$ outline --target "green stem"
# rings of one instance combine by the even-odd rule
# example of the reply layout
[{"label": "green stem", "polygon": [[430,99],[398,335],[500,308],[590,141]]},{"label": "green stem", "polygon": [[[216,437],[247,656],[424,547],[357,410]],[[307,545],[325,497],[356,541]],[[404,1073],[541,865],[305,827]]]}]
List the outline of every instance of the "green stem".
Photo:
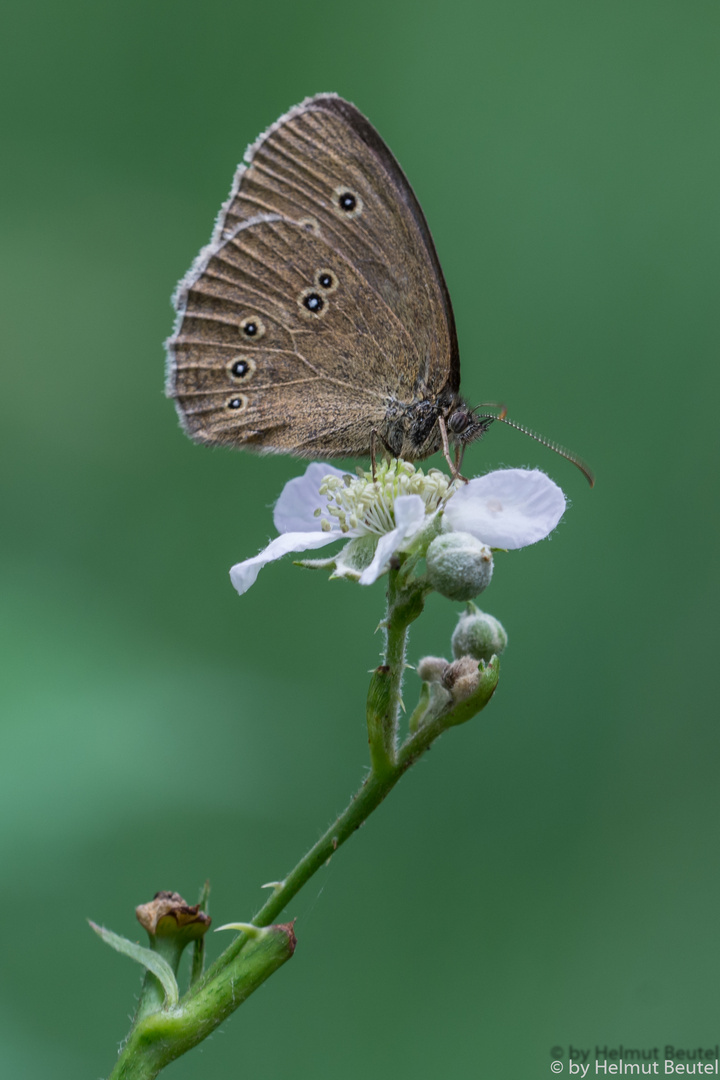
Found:
[{"label": "green stem", "polygon": [[422,614],[425,592],[413,584],[403,587],[400,581],[407,581],[402,567],[389,573],[387,612],[384,624],[386,632],[385,663],[374,672],[369,688],[367,704],[367,723],[372,773],[378,777],[391,776],[396,762],[399,717],[402,706],[402,682],[404,673],[409,625]]},{"label": "green stem", "polygon": [[388,595],[386,662],[374,672],[368,699],[368,726],[372,769],[345,810],[274,891],[252,920],[257,932],[240,934],[173,1009],[162,1009],[142,1018],[134,1027],[109,1080],[152,1080],[164,1066],[201,1041],[279,966],[293,954],[295,942],[292,926],[270,925],[306,883],[373,812],[412,765],[440,734],[452,725],[464,722],[486,705],[494,691],[498,676],[497,657],[484,669],[478,685],[472,696],[435,716],[430,713],[425,722],[418,712],[419,730],[412,731],[398,749],[397,735],[408,626],[422,611],[426,590],[399,584],[398,571],[391,571]]},{"label": "green stem", "polygon": [[[195,984],[203,973],[205,960],[205,934],[196,939],[194,943],[191,963],[190,982],[191,986]],[[201,890],[198,902],[201,911],[207,912],[209,904],[210,886],[209,880],[206,880]]]},{"label": "green stem", "polygon": [[405,770],[396,768],[381,779],[370,772],[346,809],[326,832],[298,863],[284,881],[282,885],[266,902],[253,919],[254,926],[268,926],[309,879],[360,826],[387,795]]},{"label": "green stem", "polygon": [[447,728],[465,722],[486,706],[495,690],[499,674],[499,661],[495,656],[485,669],[480,685],[473,697],[436,717],[409,736],[398,750],[393,767],[380,778],[371,771],[346,809],[301,860],[258,912],[252,921],[256,926],[268,926],[308,880],[357,829],[386,797],[402,776]]},{"label": "green stem", "polygon": [[[372,676],[368,695],[367,720],[371,762],[371,771],[345,810],[299,862],[258,911],[252,922],[257,926],[268,926],[313,875],[358,828],[394,787],[410,763],[398,767],[396,746],[402,682],[405,666],[408,627],[422,612],[426,592],[410,585],[403,589],[399,585],[399,570],[391,570],[389,576],[387,612],[384,623],[386,634],[385,663],[375,670]],[[216,960],[193,988],[202,988],[230,963],[241,949],[245,939],[241,936]]]},{"label": "green stem", "polygon": [[242,936],[243,948],[218,976],[199,993],[195,988],[173,1009],[164,1009],[147,1016],[133,1027],[109,1080],[152,1080],[164,1067],[202,1041],[281,965],[293,955],[295,939],[291,926],[274,926],[250,938]]},{"label": "green stem", "polygon": [[[155,1013],[162,1009],[165,999],[165,992],[159,980],[151,971],[147,970],[145,976],[134,1020],[136,1025],[148,1015]],[[151,938],[150,948],[164,958],[170,966],[174,975],[177,976],[181,956],[186,942],[171,937],[155,937]]]},{"label": "green stem", "polygon": [[385,662],[373,672],[368,694],[367,721],[371,763],[371,771],[346,809],[296,866],[259,911],[253,921],[255,925],[268,926],[305,883],[358,828],[394,787],[408,766],[398,766],[397,757],[398,722],[402,703],[402,683],[406,662],[406,652],[409,626],[422,613],[425,593],[415,587],[400,588],[400,570],[391,570],[389,575],[387,609],[385,624],[386,633]]}]

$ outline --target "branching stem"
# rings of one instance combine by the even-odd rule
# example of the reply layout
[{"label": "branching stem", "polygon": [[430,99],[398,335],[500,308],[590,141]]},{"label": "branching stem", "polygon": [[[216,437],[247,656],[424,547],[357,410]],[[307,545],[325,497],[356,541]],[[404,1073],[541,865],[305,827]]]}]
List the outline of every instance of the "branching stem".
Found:
[{"label": "branching stem", "polygon": [[163,1009],[143,1018],[133,1028],[110,1080],[152,1080],[164,1066],[203,1039],[271,973],[293,953],[294,939],[291,926],[271,925],[296,894],[383,801],[402,776],[442,732],[470,718],[488,703],[498,680],[497,658],[484,668],[472,696],[454,705],[443,700],[436,711],[416,708],[407,738],[399,745],[398,733],[402,704],[402,682],[405,669],[408,627],[422,612],[428,586],[421,580],[410,581],[402,566],[389,572],[385,662],[372,673],[367,704],[367,721],[371,768],[359,789],[334,823],[301,859],[255,915],[253,923],[267,939],[241,933],[203,975],[197,976],[190,989],[171,1012]]}]

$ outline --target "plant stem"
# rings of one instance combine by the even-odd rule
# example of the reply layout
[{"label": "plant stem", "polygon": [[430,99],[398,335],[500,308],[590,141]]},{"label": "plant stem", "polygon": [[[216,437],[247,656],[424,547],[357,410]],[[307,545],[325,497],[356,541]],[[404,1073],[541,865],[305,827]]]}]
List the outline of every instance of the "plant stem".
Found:
[{"label": "plant stem", "polygon": [[276,888],[252,921],[257,930],[243,932],[193,984],[185,996],[171,1009],[163,1008],[137,1019],[110,1080],[151,1080],[166,1065],[203,1039],[277,968],[293,954],[295,942],[292,926],[270,925],[304,885],[371,814],[423,752],[450,726],[464,722],[483,708],[493,694],[498,679],[498,658],[482,669],[478,684],[472,695],[451,706],[442,701],[438,714],[417,709],[413,715],[420,728],[411,731],[404,743],[398,747],[398,721],[402,704],[401,689],[405,666],[408,626],[422,612],[426,590],[423,585],[403,582],[398,570],[391,570],[388,592],[385,662],[373,674],[368,695],[367,718],[372,768],[345,810]]},{"label": "plant stem", "polygon": [[[384,624],[386,635],[384,664],[377,668],[372,677],[367,698],[367,718],[368,738],[372,773],[377,777],[390,776],[396,763],[397,741],[399,714],[402,703],[401,689],[405,663],[408,630],[409,624],[422,612],[422,597],[419,604],[408,603],[408,594],[399,588],[399,572],[393,569],[389,576],[387,611]],[[413,598],[418,594],[412,593]]]},{"label": "plant stem", "polygon": [[[370,689],[381,674],[384,702],[393,694],[392,730],[393,753],[381,756],[381,768],[373,767],[348,805],[326,832],[301,859],[253,918],[253,924],[260,927],[269,926],[307,882],[360,826],[385,798],[407,770],[444,730],[458,721],[453,714],[462,710],[462,720],[470,718],[465,704],[432,720],[410,735],[399,749],[395,749],[401,682],[404,673],[408,625],[422,612],[425,592],[393,592],[393,581],[388,591],[387,640],[386,663],[373,673]],[[201,987],[218,974],[239,953],[245,939],[241,935],[211,966],[197,985]],[[482,688],[473,703],[474,712],[478,712],[489,700],[496,686],[499,666],[496,658],[488,667]],[[388,731],[388,725],[377,723],[377,713],[372,716],[368,711],[369,738],[372,746],[374,734]],[[375,723],[375,733],[370,731],[371,723]]]},{"label": "plant stem", "polygon": [[[325,833],[300,861],[254,917],[253,924],[262,927],[269,925],[309,879],[358,828],[386,797],[403,775],[447,728],[470,718],[468,708],[463,703],[434,719],[409,736],[398,750],[392,768],[379,778],[373,771],[368,775],[348,806]],[[473,701],[474,713],[479,711],[487,704],[496,687],[500,663],[495,657],[486,669],[486,677]]]},{"label": "plant stem", "polygon": [[300,861],[252,920],[258,926],[268,926],[305,883],[359,827],[394,787],[411,762],[399,766],[397,759],[398,722],[402,703],[401,688],[406,662],[406,653],[409,625],[423,612],[424,592],[414,587],[400,588],[398,569],[393,569],[389,575],[386,621],[386,642],[384,663],[373,672],[368,695],[367,720],[371,762],[371,771],[343,813]]},{"label": "plant stem", "polygon": [[366,778],[346,809],[326,832],[298,863],[285,880],[282,887],[270,897],[253,919],[254,924],[261,927],[269,925],[306,882],[361,825],[386,796],[399,779],[403,770],[395,769],[381,780],[371,773]]},{"label": "plant stem", "polygon": [[[303,857],[255,915],[253,924],[260,927],[268,926],[312,876],[359,827],[394,787],[411,762],[398,766],[396,746],[402,682],[405,667],[408,627],[423,611],[425,591],[410,586],[400,588],[398,570],[391,570],[389,576],[387,610],[384,625],[386,633],[385,663],[373,672],[368,694],[367,713],[368,739],[370,748],[371,770],[345,810],[307,853]],[[242,935],[222,953],[193,988],[202,988],[230,963],[241,949],[245,939]]]},{"label": "plant stem", "polygon": [[152,1080],[168,1064],[203,1040],[277,969],[293,955],[296,941],[291,927],[276,925],[249,939],[242,935],[243,947],[232,963],[226,965],[222,973],[200,992],[194,988],[173,1008],[160,1010],[145,1017],[133,1027],[109,1080]]},{"label": "plant stem", "polygon": [[[193,948],[190,977],[190,984],[191,986],[198,981],[204,970],[205,954],[205,934],[195,940]],[[206,880],[201,890],[199,898],[199,906],[201,911],[207,912],[208,908],[210,891],[210,885],[209,880]]]}]

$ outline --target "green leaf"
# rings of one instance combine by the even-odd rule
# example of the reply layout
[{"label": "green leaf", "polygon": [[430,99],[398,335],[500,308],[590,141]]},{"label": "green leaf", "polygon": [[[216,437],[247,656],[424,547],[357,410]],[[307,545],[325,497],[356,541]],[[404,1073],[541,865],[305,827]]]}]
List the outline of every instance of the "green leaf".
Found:
[{"label": "green leaf", "polygon": [[336,560],[334,556],[329,558],[317,559],[310,559],[294,560],[293,565],[309,569],[316,569],[323,570],[334,569]]},{"label": "green leaf", "polygon": [[351,539],[337,555],[335,559],[335,570],[330,578],[346,578],[357,581],[363,571],[372,561],[377,545],[378,538],[374,535],[367,535]]},{"label": "green leaf", "polygon": [[371,562],[377,546],[377,535],[367,535],[350,539],[335,556],[321,559],[308,559],[294,560],[294,565],[309,569],[332,570],[331,579],[346,578],[355,581],[359,579],[361,573]]},{"label": "green leaf", "polygon": [[178,986],[172,969],[167,961],[157,953],[117,934],[88,920],[91,927],[105,943],[120,953],[126,955],[142,965],[154,975],[162,985],[165,995],[165,1008],[171,1008],[177,1005],[179,997]]}]

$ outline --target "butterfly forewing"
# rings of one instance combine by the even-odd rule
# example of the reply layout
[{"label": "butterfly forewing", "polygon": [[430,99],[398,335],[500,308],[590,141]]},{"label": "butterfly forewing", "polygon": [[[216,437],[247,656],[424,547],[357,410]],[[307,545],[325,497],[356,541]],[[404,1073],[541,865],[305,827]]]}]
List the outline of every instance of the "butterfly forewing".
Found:
[{"label": "butterfly forewing", "polygon": [[459,368],[452,310],[430,235],[418,203],[391,153],[359,111],[341,99],[327,95],[308,100],[279,120],[248,152],[210,243],[178,290],[178,327],[169,344],[168,392],[176,399],[185,428],[198,440],[297,454],[363,455],[369,453],[371,430],[380,426],[393,402],[410,402],[420,397],[436,398],[444,389],[457,390]]}]

